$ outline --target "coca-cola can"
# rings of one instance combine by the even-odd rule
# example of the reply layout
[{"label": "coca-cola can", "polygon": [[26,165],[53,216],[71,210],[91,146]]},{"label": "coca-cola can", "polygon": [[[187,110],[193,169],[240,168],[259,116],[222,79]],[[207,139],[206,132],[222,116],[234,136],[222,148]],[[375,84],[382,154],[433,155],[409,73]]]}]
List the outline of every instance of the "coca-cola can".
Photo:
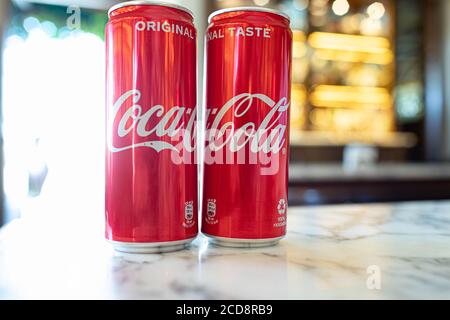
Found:
[{"label": "coca-cola can", "polygon": [[106,27],[107,86],[106,93],[107,140],[106,147],[106,237],[118,251],[151,253],[177,250],[186,247],[198,234],[197,210],[198,206],[196,148],[196,81],[197,77],[196,60],[196,32],[191,11],[176,5],[145,1],[129,1],[112,7],[109,12],[109,21]]},{"label": "coca-cola can", "polygon": [[289,27],[289,17],[279,11],[263,8],[246,7],[220,10],[213,13],[209,18],[209,25],[206,35],[206,98],[203,200],[202,205],[202,232],[211,238],[213,242],[219,245],[237,247],[256,247],[276,244],[286,233],[286,219],[288,195],[289,113],[291,77],[291,61],[292,33]]}]

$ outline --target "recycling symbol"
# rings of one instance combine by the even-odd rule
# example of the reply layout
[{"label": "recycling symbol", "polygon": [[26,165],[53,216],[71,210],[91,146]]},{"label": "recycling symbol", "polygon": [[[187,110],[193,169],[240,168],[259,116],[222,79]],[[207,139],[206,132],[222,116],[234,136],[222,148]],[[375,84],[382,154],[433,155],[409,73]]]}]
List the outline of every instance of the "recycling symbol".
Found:
[{"label": "recycling symbol", "polygon": [[286,202],[284,199],[280,199],[278,203],[277,209],[279,214],[281,214],[279,215],[285,214],[286,210],[287,207]]}]

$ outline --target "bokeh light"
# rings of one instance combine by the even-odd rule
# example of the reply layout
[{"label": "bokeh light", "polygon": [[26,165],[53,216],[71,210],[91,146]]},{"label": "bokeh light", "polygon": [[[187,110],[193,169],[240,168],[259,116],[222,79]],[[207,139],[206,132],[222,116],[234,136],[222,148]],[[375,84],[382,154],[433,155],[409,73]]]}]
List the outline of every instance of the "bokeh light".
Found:
[{"label": "bokeh light", "polygon": [[347,0],[335,0],[332,5],[332,9],[335,14],[339,16],[342,16],[348,13],[350,6]]}]

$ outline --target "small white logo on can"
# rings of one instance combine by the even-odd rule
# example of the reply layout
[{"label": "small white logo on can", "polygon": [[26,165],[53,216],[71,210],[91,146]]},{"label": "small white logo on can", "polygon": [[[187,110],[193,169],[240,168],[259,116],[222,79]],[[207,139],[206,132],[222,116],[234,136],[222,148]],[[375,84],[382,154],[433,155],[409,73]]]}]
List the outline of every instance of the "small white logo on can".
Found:
[{"label": "small white logo on can", "polygon": [[277,206],[277,210],[280,215],[281,215],[285,214],[286,210],[286,203],[285,199],[280,199]]},{"label": "small white logo on can", "polygon": [[194,212],[193,206],[193,202],[191,201],[192,202],[187,202],[185,205],[185,219],[189,221],[193,219],[193,214],[194,216],[193,210]]},{"label": "small white logo on can", "polygon": [[207,205],[207,215],[209,218],[213,218],[216,214],[216,206],[215,199],[209,199]]}]

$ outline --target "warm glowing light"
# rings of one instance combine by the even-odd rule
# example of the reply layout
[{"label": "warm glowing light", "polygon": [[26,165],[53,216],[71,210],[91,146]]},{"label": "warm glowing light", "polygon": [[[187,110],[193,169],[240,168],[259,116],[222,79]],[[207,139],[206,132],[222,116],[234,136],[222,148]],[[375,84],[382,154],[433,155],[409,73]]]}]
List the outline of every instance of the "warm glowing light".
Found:
[{"label": "warm glowing light", "polygon": [[387,65],[392,63],[394,56],[391,50],[381,54],[368,53],[353,51],[338,50],[324,49],[317,49],[314,54],[315,58],[323,60],[335,61],[350,62],[356,63],[357,62],[367,63],[381,65]]},{"label": "warm glowing light", "polygon": [[303,31],[297,30],[293,30],[293,40],[296,42],[304,42],[306,41],[306,37]]},{"label": "warm glowing light", "polygon": [[305,44],[306,39],[305,34],[301,31],[297,30],[293,30],[293,58],[301,58],[305,56],[307,52],[306,42]]},{"label": "warm glowing light", "polygon": [[267,5],[270,1],[271,0],[253,0],[255,4],[259,6],[263,6]]},{"label": "warm glowing light", "polygon": [[310,101],[312,105],[319,107],[344,108],[358,108],[381,109],[389,109],[392,105],[392,98],[389,92],[386,88],[372,87],[342,86],[326,85],[318,85],[313,91],[310,96]]},{"label": "warm glowing light", "polygon": [[335,14],[339,16],[346,15],[344,14],[348,13],[350,7],[348,1],[346,0],[335,0],[332,5],[332,9]]},{"label": "warm glowing light", "polygon": [[290,123],[292,129],[302,129],[305,122],[305,115],[304,117],[305,112],[306,92],[306,88],[302,85],[297,84],[293,84],[291,90],[291,96]]},{"label": "warm glowing light", "polygon": [[383,37],[365,36],[332,33],[320,32],[313,32],[308,39],[309,44],[314,48],[321,49],[328,49],[346,51],[353,51],[380,54],[385,54],[391,52],[389,40]]},{"label": "warm glowing light", "polygon": [[393,129],[393,120],[392,113],[387,110],[361,110],[341,109],[315,108],[310,113],[309,118],[315,130],[326,131],[334,131],[336,135],[338,133],[345,134],[349,140],[351,132],[358,132],[358,135],[365,132],[368,133],[368,132],[380,134],[387,133]]},{"label": "warm glowing light", "polygon": [[366,18],[361,21],[360,29],[362,34],[372,36],[381,34],[383,32],[383,28],[381,20],[368,18]]},{"label": "warm glowing light", "polygon": [[[378,146],[389,147],[414,147],[417,143],[417,137],[415,134],[406,132],[392,132],[391,130],[383,131],[376,130],[356,131],[343,131],[325,130],[328,128],[324,128],[324,130],[318,131],[299,131],[293,130],[290,134],[290,139],[291,145],[312,146],[328,146],[333,145],[340,146],[352,143],[375,144]],[[379,120],[385,121],[384,126],[392,122],[388,114],[384,113],[385,117]],[[371,117],[372,113],[367,116]]]},{"label": "warm glowing light", "polygon": [[298,84],[293,84],[291,88],[291,96],[293,100],[295,100],[296,103],[304,104],[306,100],[306,89],[304,85]]},{"label": "warm glowing light", "polygon": [[367,13],[371,19],[381,19],[385,13],[385,8],[383,4],[379,2],[373,2],[367,9]]}]

